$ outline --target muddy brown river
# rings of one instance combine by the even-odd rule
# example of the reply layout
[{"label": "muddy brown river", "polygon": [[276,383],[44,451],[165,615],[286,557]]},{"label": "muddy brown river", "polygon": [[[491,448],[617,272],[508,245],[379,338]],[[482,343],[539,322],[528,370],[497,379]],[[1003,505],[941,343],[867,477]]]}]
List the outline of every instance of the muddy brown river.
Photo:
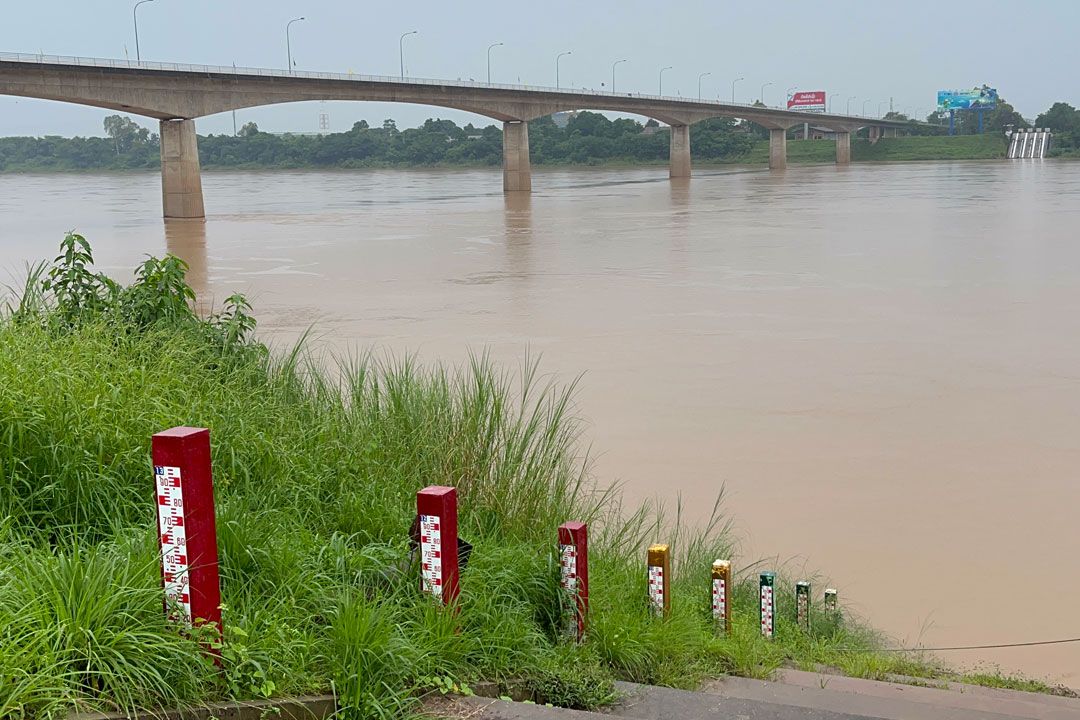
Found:
[{"label": "muddy brown river", "polygon": [[[235,289],[249,294],[265,339],[285,344],[314,323],[316,344],[339,351],[375,348],[456,362],[479,350],[516,369],[528,351],[542,356],[542,368],[568,382],[583,374],[579,397],[600,480],[621,480],[632,498],[681,496],[691,515],[701,515],[722,487],[743,546],[737,563],[772,556],[792,571],[821,570],[849,605],[903,643],[942,646],[1023,642],[1080,636],[1080,522],[1080,163],[1020,162],[795,167],[779,175],[756,169],[700,170],[690,183],[669,183],[664,169],[537,171],[532,198],[504,199],[497,170],[205,173],[208,222],[162,224],[157,174],[0,176],[0,281],[20,275],[25,262],[52,256],[65,230],[77,228],[91,239],[101,265],[122,276],[146,253],[174,252],[191,264],[191,278],[204,302],[220,301]],[[1026,648],[940,653],[959,664],[991,663],[1080,687],[1080,643]]]}]

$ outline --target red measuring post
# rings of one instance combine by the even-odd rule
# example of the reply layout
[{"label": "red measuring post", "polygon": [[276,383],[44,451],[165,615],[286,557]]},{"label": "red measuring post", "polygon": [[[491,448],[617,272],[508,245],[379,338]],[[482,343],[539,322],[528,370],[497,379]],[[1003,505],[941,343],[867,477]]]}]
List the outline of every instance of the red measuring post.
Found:
[{"label": "red measuring post", "polygon": [[457,504],[456,488],[431,485],[417,493],[417,509],[420,525],[421,575],[421,590],[441,600],[446,604],[452,604],[459,595]]},{"label": "red measuring post", "polygon": [[156,486],[163,583],[166,609],[175,618],[189,625],[213,624],[221,632],[221,606],[214,501],[210,454],[209,430],[203,428],[177,427],[152,435],[152,457]]},{"label": "red measuring post", "polygon": [[584,640],[588,610],[588,558],[587,525],[581,522],[571,521],[558,527],[561,561],[560,587],[571,597],[573,612],[567,616],[567,632],[580,641]]}]

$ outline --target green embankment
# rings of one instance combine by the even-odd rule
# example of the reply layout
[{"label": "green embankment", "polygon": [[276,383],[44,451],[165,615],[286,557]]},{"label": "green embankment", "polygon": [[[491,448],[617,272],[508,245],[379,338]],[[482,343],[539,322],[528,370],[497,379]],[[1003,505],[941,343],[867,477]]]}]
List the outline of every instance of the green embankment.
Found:
[{"label": "green embankment", "polygon": [[[913,136],[894,138],[883,138],[873,144],[866,140],[852,139],[852,162],[883,161],[983,160],[1005,158],[1006,148],[1003,138],[996,134],[953,136]],[[788,163],[795,164],[828,163],[835,162],[835,144],[832,140],[789,141],[787,147]],[[768,141],[757,141],[748,154],[730,161],[752,164],[763,164],[768,162]]]},{"label": "green embankment", "polygon": [[[194,315],[180,260],[148,261],[126,289],[93,272],[89,247],[70,235],[57,264],[33,274],[20,301],[0,312],[0,718],[62,717],[72,710],[159,709],[221,698],[247,699],[333,691],[347,719],[408,716],[422,692],[487,679],[524,678],[545,701],[575,707],[594,707],[610,699],[614,677],[686,687],[713,673],[764,676],[782,664],[827,664],[860,676],[939,674],[926,660],[882,651],[880,639],[849,616],[825,618],[814,607],[812,632],[794,624],[792,578],[780,580],[776,640],[760,638],[755,565],[736,576],[731,637],[718,637],[710,617],[708,581],[711,560],[733,553],[724,520],[693,532],[654,508],[625,508],[614,490],[594,485],[588,476],[569,393],[542,380],[528,361],[516,377],[480,358],[461,368],[421,367],[411,360],[360,358],[328,373],[302,350],[276,358],[251,339],[253,323],[242,297],[229,298],[224,314],[203,321]],[[196,637],[167,623],[162,610],[154,489],[149,456],[150,434],[179,424],[211,427],[224,623],[220,670],[204,654]],[[459,489],[461,535],[475,544],[455,613],[418,594],[418,570],[407,543],[418,489],[433,483]],[[591,616],[585,644],[562,641],[556,526],[569,518],[591,523]],[[658,620],[646,605],[645,547],[657,539],[672,543],[675,559],[672,616]]]}]

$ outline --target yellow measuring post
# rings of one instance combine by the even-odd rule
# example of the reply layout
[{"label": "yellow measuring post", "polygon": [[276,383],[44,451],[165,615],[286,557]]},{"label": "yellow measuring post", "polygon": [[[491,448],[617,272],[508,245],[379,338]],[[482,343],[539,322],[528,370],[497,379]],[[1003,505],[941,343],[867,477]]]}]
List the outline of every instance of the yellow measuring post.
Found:
[{"label": "yellow measuring post", "polygon": [[667,544],[654,544],[649,547],[647,556],[648,572],[648,589],[649,603],[655,615],[659,617],[666,617],[670,615],[671,599],[671,578],[670,549]]},{"label": "yellow measuring post", "polygon": [[712,609],[713,619],[725,635],[730,635],[731,629],[730,607],[729,594],[731,590],[731,561],[718,559],[712,563]]}]

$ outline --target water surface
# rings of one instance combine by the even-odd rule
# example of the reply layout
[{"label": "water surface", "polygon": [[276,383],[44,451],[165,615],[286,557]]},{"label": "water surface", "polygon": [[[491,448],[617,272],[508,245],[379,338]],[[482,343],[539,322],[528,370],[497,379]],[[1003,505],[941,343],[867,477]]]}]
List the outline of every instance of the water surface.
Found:
[{"label": "water surface", "polygon": [[[472,348],[517,367],[528,348],[543,355],[543,367],[568,382],[584,372],[579,399],[602,480],[621,479],[634,498],[680,495],[694,514],[709,506],[722,485],[744,543],[742,560],[777,554],[793,569],[821,569],[857,610],[906,643],[962,645],[1078,637],[1080,483],[1080,164],[1004,162],[792,168],[780,174],[756,170],[700,170],[691,182],[669,183],[665,169],[537,172],[532,198],[504,199],[498,171],[206,173],[207,222],[161,223],[157,174],[0,176],[0,278],[20,273],[24,262],[52,255],[65,229],[77,228],[91,239],[102,265],[125,273],[146,253],[173,252],[190,262],[192,281],[208,305],[239,289],[253,300],[264,337],[286,343],[314,323],[318,342],[333,349],[378,348],[461,362]],[[1080,686],[1080,645],[946,654],[961,663],[991,662]]]}]

